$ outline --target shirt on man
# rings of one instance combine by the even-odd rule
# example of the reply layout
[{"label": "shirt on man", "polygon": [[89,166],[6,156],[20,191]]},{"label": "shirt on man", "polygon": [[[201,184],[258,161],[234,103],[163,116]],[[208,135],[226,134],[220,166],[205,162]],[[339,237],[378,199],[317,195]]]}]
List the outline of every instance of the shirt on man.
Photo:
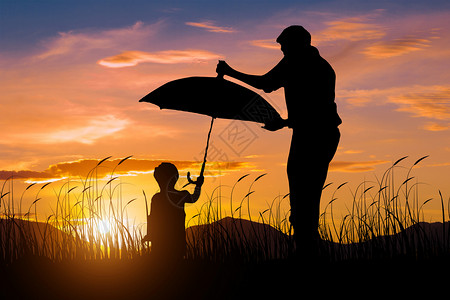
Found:
[{"label": "shirt on man", "polygon": [[263,76],[264,84],[264,91],[269,92],[276,90],[283,86],[285,90],[285,96],[288,113],[288,123],[290,128],[308,128],[315,131],[318,130],[335,128],[342,123],[337,111],[337,107],[335,101],[335,86],[336,76],[334,71],[330,64],[321,57],[317,48],[311,46],[296,55],[287,55],[271,70]]}]

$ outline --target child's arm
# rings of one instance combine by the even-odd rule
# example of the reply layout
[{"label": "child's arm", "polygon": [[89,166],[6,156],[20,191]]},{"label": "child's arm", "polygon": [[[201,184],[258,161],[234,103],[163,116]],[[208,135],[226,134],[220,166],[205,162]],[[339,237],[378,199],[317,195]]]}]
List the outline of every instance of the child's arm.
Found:
[{"label": "child's arm", "polygon": [[194,192],[191,196],[189,200],[185,202],[191,203],[195,203],[199,198],[201,193],[201,187],[204,181],[204,179],[203,175],[201,176],[199,176],[196,181],[196,186],[194,190]]}]

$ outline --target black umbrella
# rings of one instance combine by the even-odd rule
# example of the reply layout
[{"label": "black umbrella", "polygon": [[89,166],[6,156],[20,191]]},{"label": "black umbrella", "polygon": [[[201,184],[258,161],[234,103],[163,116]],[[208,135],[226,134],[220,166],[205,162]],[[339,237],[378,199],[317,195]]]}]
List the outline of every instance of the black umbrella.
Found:
[{"label": "black umbrella", "polygon": [[[265,124],[272,120],[282,119],[279,114],[266,100],[256,93],[247,88],[224,79],[219,77],[191,77],[179,79],[166,83],[139,100],[139,102],[149,102],[157,105],[162,109],[170,109],[207,115],[212,117],[210,128],[208,134],[204,158],[200,174],[202,177],[204,172],[212,127],[215,118],[220,118],[237,120],[250,121]],[[190,173],[188,171],[188,183],[195,183],[190,177]]]}]

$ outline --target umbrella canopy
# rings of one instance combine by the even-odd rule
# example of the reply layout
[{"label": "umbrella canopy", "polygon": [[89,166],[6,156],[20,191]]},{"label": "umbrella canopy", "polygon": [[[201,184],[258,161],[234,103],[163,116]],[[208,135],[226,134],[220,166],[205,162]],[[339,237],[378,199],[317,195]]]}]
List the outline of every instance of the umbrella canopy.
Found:
[{"label": "umbrella canopy", "polygon": [[[157,105],[162,109],[170,109],[207,115],[212,117],[210,128],[208,134],[203,162],[200,173],[200,177],[203,177],[208,152],[209,142],[214,120],[216,118],[231,119],[264,123],[273,120],[282,119],[279,114],[266,100],[256,93],[242,86],[224,79],[221,76],[217,77],[191,77],[175,80],[167,83],[156,89],[138,101],[152,103]],[[188,184],[194,184],[197,182],[190,178],[190,172],[187,173]]]},{"label": "umbrella canopy", "polygon": [[172,109],[176,110],[196,113],[210,116],[216,118],[232,119],[262,123],[281,118],[277,111],[262,97],[249,89],[237,84],[221,78],[213,77],[188,77],[169,82],[156,89],[138,101],[152,103],[157,105],[162,109]]}]

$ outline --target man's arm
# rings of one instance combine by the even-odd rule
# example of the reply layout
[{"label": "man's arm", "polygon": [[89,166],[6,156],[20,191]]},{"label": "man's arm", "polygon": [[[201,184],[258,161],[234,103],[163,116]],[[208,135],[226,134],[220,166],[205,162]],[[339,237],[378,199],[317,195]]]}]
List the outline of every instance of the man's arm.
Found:
[{"label": "man's arm", "polygon": [[[276,90],[282,86],[282,77],[283,59],[272,69],[264,75],[251,75],[240,72],[232,68],[224,61],[219,61],[217,66],[216,71],[219,75],[226,75],[232,77],[241,81],[256,88],[264,90],[264,92],[269,93]],[[271,131],[276,131],[285,127],[288,126],[288,121],[280,118],[268,122],[261,128]]]},{"label": "man's arm", "polygon": [[217,64],[216,72],[221,75],[226,75],[232,77],[241,81],[255,88],[263,90],[267,93],[269,93],[277,89],[282,86],[277,84],[276,79],[269,75],[273,70],[268,73],[264,75],[252,75],[240,72],[236,70],[231,67],[224,61],[219,61],[218,66]]}]

